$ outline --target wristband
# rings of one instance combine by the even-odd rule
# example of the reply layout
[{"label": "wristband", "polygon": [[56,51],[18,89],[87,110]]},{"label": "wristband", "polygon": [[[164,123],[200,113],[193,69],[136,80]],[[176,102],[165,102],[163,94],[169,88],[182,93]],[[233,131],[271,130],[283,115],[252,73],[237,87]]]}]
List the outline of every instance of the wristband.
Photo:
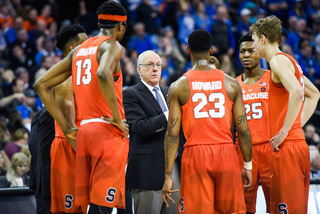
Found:
[{"label": "wristband", "polygon": [[252,170],[252,161],[246,162],[244,160],[244,169],[248,170]]}]

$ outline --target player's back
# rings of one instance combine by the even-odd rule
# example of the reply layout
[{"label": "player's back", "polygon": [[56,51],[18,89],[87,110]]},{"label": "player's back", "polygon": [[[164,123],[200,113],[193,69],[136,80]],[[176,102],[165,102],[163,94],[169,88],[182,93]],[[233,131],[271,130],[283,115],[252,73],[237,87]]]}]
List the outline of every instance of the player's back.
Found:
[{"label": "player's back", "polygon": [[188,102],[182,106],[182,124],[185,136],[187,140],[185,146],[199,145],[204,144],[222,144],[233,143],[231,131],[233,102],[230,100],[225,87],[225,73],[217,69],[216,69],[211,71],[205,71],[191,70],[184,74],[188,79],[190,91],[190,96]]},{"label": "player's back", "polygon": [[[97,61],[97,56],[98,50],[101,44],[106,40],[112,38],[105,36],[95,37],[89,39],[82,43],[76,52],[73,57],[72,66],[72,77],[73,85],[75,96],[76,118],[81,121],[85,119],[99,118],[102,116],[108,117],[112,117],[112,113],[100,89],[99,85],[99,81],[97,75],[97,71],[99,64]],[[117,97],[118,106],[120,111],[121,116],[124,120],[124,109],[122,103],[122,75],[121,70],[116,74],[114,74],[115,78],[114,84]]]},{"label": "player's back", "polygon": [[[270,76],[269,102],[269,117],[270,131],[271,137],[279,133],[282,127],[287,113],[289,97],[289,92],[285,89],[283,85],[274,82]],[[299,113],[294,123],[288,133],[286,139],[294,140],[305,139],[301,123],[301,117],[302,105]],[[302,88],[304,88],[303,77],[303,73],[299,65],[293,57],[287,54],[283,53],[277,53],[287,56],[293,64],[295,69],[295,76],[301,85]]]},{"label": "player's back", "polygon": [[243,80],[243,74],[236,78],[239,83],[240,83],[242,91],[243,96],[243,100],[244,106],[246,110],[247,119],[251,134],[252,140],[252,144],[254,145],[269,142],[270,138],[269,131],[269,114],[268,110],[269,100],[269,90],[270,74],[270,70],[266,70],[262,77],[258,81],[251,85],[247,85]]}]

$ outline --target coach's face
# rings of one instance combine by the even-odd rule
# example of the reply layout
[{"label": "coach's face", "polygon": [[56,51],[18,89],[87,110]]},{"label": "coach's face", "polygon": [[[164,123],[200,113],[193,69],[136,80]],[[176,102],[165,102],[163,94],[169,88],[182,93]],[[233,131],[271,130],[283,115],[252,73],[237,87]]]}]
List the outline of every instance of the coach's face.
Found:
[{"label": "coach's face", "polygon": [[158,85],[161,77],[162,63],[161,59],[159,55],[153,52],[150,52],[143,57],[143,59],[140,64],[138,64],[137,70],[142,80],[143,80],[150,85],[154,87]]}]

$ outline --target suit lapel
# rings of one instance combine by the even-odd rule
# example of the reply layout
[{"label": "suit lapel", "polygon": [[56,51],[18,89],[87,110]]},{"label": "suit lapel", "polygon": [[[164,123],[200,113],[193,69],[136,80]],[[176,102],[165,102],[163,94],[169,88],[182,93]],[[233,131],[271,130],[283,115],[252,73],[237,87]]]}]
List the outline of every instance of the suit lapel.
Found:
[{"label": "suit lapel", "polygon": [[138,88],[141,92],[141,95],[145,98],[148,103],[150,103],[150,105],[160,113],[162,113],[162,112],[161,108],[151,91],[141,82],[140,82],[138,86]]}]

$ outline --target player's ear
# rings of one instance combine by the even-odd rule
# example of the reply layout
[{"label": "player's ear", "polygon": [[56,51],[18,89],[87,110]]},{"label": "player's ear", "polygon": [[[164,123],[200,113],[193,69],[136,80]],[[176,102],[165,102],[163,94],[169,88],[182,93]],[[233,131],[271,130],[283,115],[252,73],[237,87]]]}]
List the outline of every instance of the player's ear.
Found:
[{"label": "player's ear", "polygon": [[210,53],[211,56],[214,52],[214,46],[211,46],[209,51]]},{"label": "player's ear", "polygon": [[186,48],[186,52],[189,56],[190,54],[190,49],[188,45]]}]

